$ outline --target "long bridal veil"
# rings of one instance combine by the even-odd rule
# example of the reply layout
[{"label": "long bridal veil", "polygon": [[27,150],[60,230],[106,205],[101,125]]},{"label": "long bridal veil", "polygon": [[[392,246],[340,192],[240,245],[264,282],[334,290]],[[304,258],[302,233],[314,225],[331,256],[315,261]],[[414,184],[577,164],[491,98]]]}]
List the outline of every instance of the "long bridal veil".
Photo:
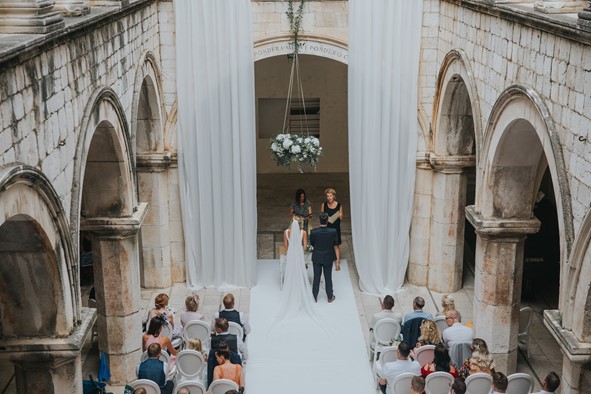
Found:
[{"label": "long bridal veil", "polygon": [[307,314],[312,317],[316,317],[316,313],[311,288],[305,266],[305,259],[302,244],[302,236],[299,224],[295,219],[291,223],[289,242],[286,258],[286,265],[283,289],[280,301],[280,306],[277,321],[285,320],[295,317],[301,313]]}]

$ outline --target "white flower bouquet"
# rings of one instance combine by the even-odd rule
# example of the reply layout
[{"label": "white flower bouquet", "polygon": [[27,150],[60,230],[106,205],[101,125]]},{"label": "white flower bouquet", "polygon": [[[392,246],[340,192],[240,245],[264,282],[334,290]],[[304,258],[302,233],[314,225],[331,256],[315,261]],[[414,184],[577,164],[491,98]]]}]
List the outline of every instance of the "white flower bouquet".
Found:
[{"label": "white flower bouquet", "polygon": [[286,134],[279,134],[275,137],[270,139],[270,148],[272,157],[277,164],[281,166],[290,167],[291,163],[296,163],[301,173],[301,165],[309,165],[314,166],[317,164],[322,153],[322,147],[320,147],[319,139],[313,136],[309,136],[292,134]]}]

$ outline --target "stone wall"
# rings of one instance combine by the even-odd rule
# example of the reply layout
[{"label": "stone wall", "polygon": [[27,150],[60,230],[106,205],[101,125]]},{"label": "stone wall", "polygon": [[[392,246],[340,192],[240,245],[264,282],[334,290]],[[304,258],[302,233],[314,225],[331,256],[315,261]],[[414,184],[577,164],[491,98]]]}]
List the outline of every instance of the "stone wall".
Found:
[{"label": "stone wall", "polygon": [[[435,24],[435,13],[431,17],[428,11],[440,9],[439,31],[436,46],[438,50],[436,58],[438,65],[448,52],[454,49],[461,49],[469,56],[474,74],[474,81],[479,95],[482,117],[473,121],[481,123],[482,131],[486,128],[493,105],[502,92],[511,85],[518,84],[533,88],[543,99],[551,114],[562,147],[571,196],[575,235],[591,204],[591,108],[588,98],[591,94],[591,46],[582,42],[573,34],[570,39],[561,36],[564,32],[552,31],[552,26],[529,27],[509,17],[503,18],[449,1],[426,0],[424,21],[431,20]],[[433,80],[431,64],[433,55],[430,50],[435,30],[434,26],[426,26],[422,32],[428,36],[423,41],[423,56],[421,68],[421,94],[423,106],[427,107],[432,93],[429,82]],[[586,142],[579,141],[579,136],[586,138]]]}]

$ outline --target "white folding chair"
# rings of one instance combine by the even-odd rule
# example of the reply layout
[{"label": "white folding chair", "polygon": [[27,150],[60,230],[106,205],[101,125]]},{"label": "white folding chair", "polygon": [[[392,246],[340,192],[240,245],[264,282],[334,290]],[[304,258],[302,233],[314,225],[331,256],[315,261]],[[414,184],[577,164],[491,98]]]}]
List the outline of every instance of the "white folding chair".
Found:
[{"label": "white folding chair", "polygon": [[507,377],[508,382],[508,386],[506,390],[506,394],[525,394],[530,393],[534,386],[533,379],[531,376],[525,373],[514,373]]},{"label": "white folding chair", "polygon": [[441,315],[443,316],[437,316],[433,319],[438,328],[441,334],[445,329],[449,328],[448,327],[445,316]]},{"label": "white folding chair", "polygon": [[238,385],[233,381],[226,379],[220,379],[212,382],[209,388],[209,393],[212,394],[224,394],[228,391],[233,389],[234,390],[238,391],[239,389]]},{"label": "white folding chair", "polygon": [[374,327],[373,333],[375,341],[374,346],[373,353],[373,362],[374,364],[377,358],[377,354],[390,345],[391,341],[398,339],[400,332],[400,325],[397,320],[390,318],[385,318],[379,320]]},{"label": "white folding chair", "polygon": [[391,391],[392,394],[411,394],[411,381],[413,377],[418,375],[411,373],[402,373],[396,377],[393,381]]},{"label": "white folding chair", "polygon": [[474,373],[467,377],[466,382],[466,394],[488,394],[491,392],[493,379],[491,375],[484,373]]},{"label": "white folding chair", "polygon": [[192,338],[196,338],[200,339],[203,345],[210,337],[210,326],[202,320],[194,320],[187,322],[183,329],[183,338],[186,344]]},{"label": "white folding chair", "polygon": [[518,336],[518,342],[525,344],[526,348],[527,358],[530,358],[529,341],[529,330],[533,317],[533,309],[530,307],[524,307],[520,309],[520,314]]},{"label": "white folding chair", "polygon": [[206,362],[204,356],[198,351],[190,349],[182,350],[177,354],[176,367],[179,374],[178,381],[193,380],[203,381],[203,371],[205,370]]},{"label": "white folding chair", "polygon": [[185,388],[189,389],[190,393],[191,394],[206,394],[206,390],[204,386],[201,382],[197,381],[183,381],[185,382],[178,383],[175,388],[173,394],[177,394],[180,389]]},{"label": "white folding chair", "polygon": [[382,365],[388,362],[392,362],[397,360],[397,346],[388,346],[390,347],[383,348],[379,358],[379,361]]},{"label": "white folding chair", "polygon": [[173,339],[172,337],[173,335],[173,331],[172,326],[170,323],[166,322],[166,323],[162,325],[161,335],[169,338],[174,348],[177,349],[181,347],[183,343],[183,341],[181,338],[177,338]]},{"label": "white folding chair", "polygon": [[450,390],[450,385],[454,382],[454,377],[449,373],[439,371],[441,372],[434,372],[428,375],[425,380],[425,386],[427,394],[448,394]]},{"label": "white folding chair", "polygon": [[143,388],[146,390],[147,394],[161,394],[161,391],[159,386],[154,382],[150,380],[146,379],[139,379],[134,381],[130,384],[134,389]]},{"label": "white folding chair", "polygon": [[449,354],[452,362],[457,366],[461,366],[465,360],[471,357],[472,353],[471,343],[456,343],[449,348]]},{"label": "white folding chair", "polygon": [[415,360],[423,367],[425,364],[433,362],[435,345],[424,345],[420,347],[419,347],[415,353]]},{"label": "white folding chair", "polygon": [[243,327],[238,324],[234,322],[228,322],[229,324],[229,333],[235,335],[239,338],[241,339],[245,337],[244,336]]}]

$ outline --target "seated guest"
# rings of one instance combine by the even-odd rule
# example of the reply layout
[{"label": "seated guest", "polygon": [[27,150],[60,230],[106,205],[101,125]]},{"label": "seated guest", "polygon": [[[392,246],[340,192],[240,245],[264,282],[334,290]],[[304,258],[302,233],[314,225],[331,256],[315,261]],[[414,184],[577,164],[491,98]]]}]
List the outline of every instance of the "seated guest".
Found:
[{"label": "seated guest", "polygon": [[558,388],[560,384],[560,379],[558,375],[554,372],[552,371],[547,374],[542,382],[542,390],[533,394],[547,394],[554,393]]},{"label": "seated guest", "polygon": [[166,377],[169,371],[169,367],[167,363],[159,360],[161,349],[160,345],[157,343],[151,343],[148,348],[148,358],[138,366],[136,371],[138,379],[147,379],[156,383],[160,387],[162,394],[171,394],[173,389],[173,382],[169,380],[167,382]]},{"label": "seated guest", "polygon": [[213,380],[226,379],[233,381],[241,388],[245,386],[244,377],[244,373],[241,364],[233,364],[230,359],[230,350],[226,344],[222,343],[215,351],[215,357],[218,364],[214,369]]},{"label": "seated guest", "polygon": [[418,296],[413,299],[413,311],[408,313],[404,317],[404,324],[410,320],[417,318],[430,319],[434,319],[431,313],[424,312],[423,309],[425,305],[425,301],[422,297]]},{"label": "seated guest", "polygon": [[153,317],[150,321],[149,327],[147,332],[143,335],[142,342],[142,350],[145,352],[152,343],[158,343],[161,348],[167,350],[171,356],[177,356],[177,350],[173,346],[171,342],[170,338],[160,335],[162,328],[163,322],[160,317]]},{"label": "seated guest", "polygon": [[421,334],[416,345],[417,348],[426,345],[435,345],[442,344],[442,337],[440,332],[436,324],[433,320],[427,319],[422,322],[420,326],[420,332]]},{"label": "seated guest", "polygon": [[451,390],[450,393],[453,394],[465,394],[466,392],[466,385],[463,379],[459,378],[455,378],[455,379],[451,386]]},{"label": "seated guest", "polygon": [[374,367],[379,379],[380,389],[382,393],[386,394],[387,385],[391,385],[396,377],[403,373],[408,372],[419,375],[421,371],[421,367],[419,363],[410,359],[409,358],[411,347],[409,343],[403,340],[398,346],[397,353],[397,361],[387,362],[382,366],[380,362],[375,363]]},{"label": "seated guest", "polygon": [[197,312],[199,305],[199,296],[196,294],[187,297],[185,301],[185,305],[186,311],[181,312],[181,325],[184,327],[189,321],[196,320],[204,320],[204,315],[198,312]]},{"label": "seated guest", "polygon": [[208,385],[212,383],[214,367],[218,365],[215,355],[215,351],[223,343],[227,344],[231,352],[230,357],[230,361],[234,364],[242,364],[242,360],[238,353],[240,351],[245,362],[247,358],[247,350],[241,338],[228,332],[229,325],[227,320],[224,318],[217,318],[215,322],[215,327],[216,335],[211,338],[210,349],[208,357]]},{"label": "seated guest", "polygon": [[421,377],[426,378],[430,373],[442,371],[450,373],[454,378],[458,377],[458,372],[455,367],[451,364],[451,360],[448,351],[443,344],[438,344],[435,348],[434,353],[434,357],[433,362],[425,364],[421,369]]},{"label": "seated guest", "polygon": [[370,331],[372,331],[376,323],[380,320],[384,318],[391,318],[395,320],[400,324],[402,324],[402,320],[403,318],[401,312],[391,311],[395,304],[393,297],[389,295],[386,295],[383,300],[381,304],[381,311],[374,314],[371,321],[370,327]]},{"label": "seated guest", "polygon": [[473,352],[472,356],[470,359],[470,375],[477,373],[485,373],[491,375],[491,377],[494,372],[495,364],[490,354],[486,355],[482,354],[478,352]]},{"label": "seated guest", "polygon": [[[472,355],[475,353],[479,353],[484,356],[490,358],[492,361],[492,355],[490,355],[486,342],[480,338],[474,338],[471,345]],[[459,369],[459,376],[465,380],[470,374],[470,362],[471,356],[465,360],[462,365]]]},{"label": "seated guest", "polygon": [[203,355],[206,362],[208,359],[208,357],[203,348],[201,340],[198,338],[190,338],[188,342],[187,347],[189,350],[193,350],[197,351]]},{"label": "seated guest", "polygon": [[420,376],[414,376],[411,380],[411,394],[424,394],[425,392],[425,379]]},{"label": "seated guest", "polygon": [[461,316],[457,310],[451,310],[446,313],[446,321],[448,328],[443,331],[442,335],[444,342],[448,348],[451,348],[453,345],[463,343],[471,343],[474,337],[473,329],[462,324],[461,323]]},{"label": "seated guest", "polygon": [[170,323],[172,328],[174,328],[174,317],[172,313],[167,309],[169,301],[168,295],[163,293],[159,293],[155,298],[155,306],[149,312],[148,321],[155,317],[159,316]]},{"label": "seated guest", "polygon": [[147,394],[147,391],[143,388],[142,387],[135,389],[133,392],[133,394]]},{"label": "seated guest", "polygon": [[506,393],[506,391],[508,384],[508,380],[506,376],[502,373],[500,372],[496,372],[492,375],[493,379],[492,394],[502,394]]},{"label": "seated guest", "polygon": [[442,311],[438,312],[435,316],[445,316],[446,313],[451,310],[455,310],[455,301],[453,297],[454,296],[448,295],[447,294],[443,296],[441,301]]},{"label": "seated guest", "polygon": [[225,309],[221,311],[214,314],[214,319],[211,326],[212,330],[214,329],[215,319],[220,318],[224,318],[231,322],[237,323],[243,328],[244,332],[244,336],[242,339],[244,340],[251,330],[248,320],[247,315],[234,309],[235,299],[233,294],[229,293],[224,296],[223,301],[224,307]]}]

